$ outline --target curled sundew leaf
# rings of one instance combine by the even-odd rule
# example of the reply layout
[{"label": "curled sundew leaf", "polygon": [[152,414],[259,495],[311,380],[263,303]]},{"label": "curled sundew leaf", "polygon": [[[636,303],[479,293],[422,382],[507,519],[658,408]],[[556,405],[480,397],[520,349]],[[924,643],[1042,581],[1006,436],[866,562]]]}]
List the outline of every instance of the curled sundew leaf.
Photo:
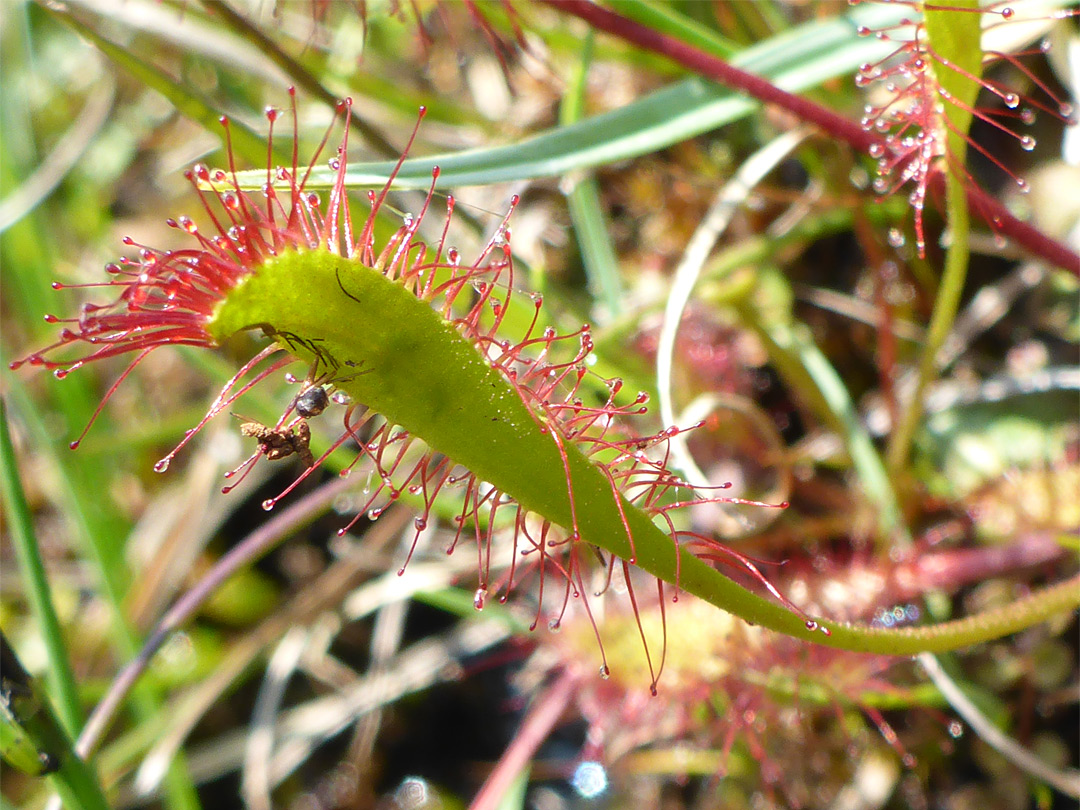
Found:
[{"label": "curled sundew leaf", "polygon": [[[745,557],[707,537],[680,529],[672,513],[689,504],[732,500],[712,489],[691,489],[667,467],[668,443],[680,427],[649,434],[634,430],[634,419],[645,411],[646,395],[625,396],[619,379],[601,380],[599,398],[581,383],[591,376],[592,337],[587,324],[568,336],[540,326],[541,298],[515,288],[509,215],[470,263],[447,240],[453,197],[437,244],[420,242],[417,232],[433,201],[433,191],[384,244],[377,247],[373,226],[391,185],[368,195],[370,211],[364,223],[354,223],[346,190],[347,141],[329,162],[337,174],[325,201],[305,187],[311,169],[300,167],[294,144],[292,165],[267,171],[261,194],[241,190],[232,161],[228,171],[196,166],[189,175],[204,201],[207,231],[186,216],[169,222],[188,237],[190,247],[166,252],[138,244],[139,256],[109,267],[117,300],[107,305],[86,305],[78,318],[49,320],[66,325],[56,343],[20,362],[54,369],[61,377],[89,360],[134,354],[127,373],[151,352],[165,345],[217,346],[240,331],[261,332],[270,343],[232,377],[203,420],[176,448],[183,447],[202,425],[258,382],[298,361],[309,369],[302,390],[275,425],[258,426],[256,452],[234,473],[241,474],[262,457],[301,456],[312,463],[293,485],[263,505],[270,509],[334,450],[353,442],[374,472],[358,516],[373,519],[407,491],[420,502],[413,547],[426,529],[434,500],[453,491],[462,504],[452,549],[465,539],[475,543],[479,569],[476,608],[531,578],[538,601],[536,619],[557,628],[572,599],[589,611],[590,593],[620,567],[635,616],[638,612],[629,567],[636,566],[656,577],[661,605],[685,590],[744,619],[793,636],[850,649],[898,654],[953,648],[1003,634],[1075,605],[1078,595],[1060,585],[1005,610],[950,625],[894,631],[821,622],[804,616],[781,596]],[[324,454],[308,457],[306,419],[332,407],[312,390],[320,387],[344,412],[344,431]],[[531,303],[535,316],[522,334],[511,335],[504,315],[517,297]],[[514,545],[505,568],[492,561],[494,532],[504,516]],[[757,596],[711,566],[717,561],[736,567],[769,591],[774,599]],[[653,689],[664,663],[646,648]],[[269,110],[271,131],[281,112]],[[176,449],[156,466],[165,470]]]},{"label": "curled sundew leaf", "polygon": [[[477,258],[468,263],[445,241],[454,199],[449,197],[443,236],[434,247],[421,243],[416,234],[434,199],[430,191],[418,215],[409,215],[381,250],[375,246],[374,225],[390,186],[369,196],[371,211],[363,225],[354,226],[345,189],[346,142],[330,162],[339,173],[325,203],[305,188],[309,169],[293,165],[268,172],[261,196],[240,190],[234,172],[195,166],[188,177],[200,190],[212,228],[205,233],[189,216],[169,221],[196,245],[167,252],[128,241],[140,254],[108,268],[120,297],[110,305],[86,304],[78,318],[47,318],[66,325],[56,343],[22,361],[52,369],[61,378],[88,361],[132,353],[135,358],[108,395],[147,354],[165,345],[217,346],[240,331],[257,330],[273,340],[229,380],[204,419],[154,468],[162,472],[209,418],[224,411],[256,383],[300,360],[309,368],[305,386],[275,425],[245,422],[240,432],[258,445],[250,458],[228,476],[243,476],[257,460],[299,457],[308,468],[290,487],[263,505],[269,510],[327,457],[311,455],[307,420],[329,407],[328,387],[345,407],[344,431],[328,452],[354,441],[376,472],[365,503],[343,533],[364,515],[373,519],[406,491],[421,502],[412,548],[427,527],[435,499],[450,494],[462,501],[455,541],[474,540],[478,556],[477,608],[490,598],[504,598],[522,577],[537,577],[538,616],[557,628],[571,598],[587,603],[597,577],[610,577],[615,566],[640,565],[679,589],[683,557],[713,571],[678,546],[692,544],[769,585],[749,560],[706,537],[680,530],[670,513],[690,504],[729,499],[714,491],[694,492],[667,468],[667,443],[679,428],[644,435],[631,425],[645,410],[646,394],[625,396],[619,379],[600,380],[588,369],[593,348],[589,325],[564,336],[541,325],[541,298],[515,290],[508,215]],[[514,544],[507,572],[493,581],[492,545],[499,515],[509,517]],[[504,317],[516,296],[530,302],[533,316],[524,333],[511,336]],[[780,608],[802,632],[816,623]],[[91,350],[71,360],[56,359],[80,346]],[[271,130],[281,113],[270,110]]]},{"label": "curled sundew leaf", "polygon": [[[932,176],[942,168],[957,181],[957,193],[978,185],[965,166],[969,145],[1004,172],[1025,192],[1028,184],[1009,169],[999,157],[969,136],[975,118],[1014,138],[1028,152],[1036,146],[1033,136],[1015,131],[1015,124],[1031,124],[1037,108],[1067,121],[1073,114],[1072,106],[1060,99],[1016,58],[1032,52],[1014,54],[984,50],[984,22],[1003,27],[1018,17],[1014,5],[1004,1],[983,5],[977,0],[960,0],[943,5],[919,0],[897,0],[893,5],[910,6],[913,15],[899,24],[880,28],[861,26],[858,33],[896,44],[892,53],[882,60],[861,65],[855,82],[861,86],[876,82],[884,84],[884,100],[867,106],[862,121],[864,129],[884,133],[884,141],[871,147],[871,156],[878,158],[879,177],[873,186],[880,193],[889,193],[910,182],[913,187],[908,197],[914,210],[917,245],[921,256],[926,252],[922,213]],[[1046,101],[1027,98],[997,81],[984,78],[986,64],[1005,60],[1030,79]],[[980,106],[976,102],[983,91],[996,98],[998,106]],[[1075,10],[1045,10],[1060,15],[1075,14]],[[988,221],[994,227],[1001,225],[991,216]]]}]

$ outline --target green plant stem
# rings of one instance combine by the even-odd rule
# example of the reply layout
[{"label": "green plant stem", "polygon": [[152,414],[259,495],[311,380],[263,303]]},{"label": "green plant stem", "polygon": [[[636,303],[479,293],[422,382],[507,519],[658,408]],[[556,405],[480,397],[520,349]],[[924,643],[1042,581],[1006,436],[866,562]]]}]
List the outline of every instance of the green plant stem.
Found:
[{"label": "green plant stem", "polygon": [[813,340],[809,328],[799,323],[758,325],[748,318],[749,322],[770,345],[774,354],[781,351],[789,360],[779,364],[782,369],[795,365],[800,370],[795,377],[809,380],[815,393],[807,399],[824,407],[817,415],[839,430],[865,494],[875,508],[878,530],[883,540],[907,547],[911,546],[912,538],[903,518],[895,492],[880,456],[858,415],[842,378]]},{"label": "green plant stem", "polygon": [[957,314],[965,283],[970,253],[970,222],[966,189],[961,178],[951,171],[946,176],[947,203],[946,207],[951,241],[946,256],[944,269],[921,356],[915,384],[895,431],[891,436],[887,452],[887,467],[893,475],[904,469],[913,439],[923,414],[923,397],[926,389],[937,373],[937,355],[951,330]]},{"label": "green plant stem", "polygon": [[[925,21],[926,35],[937,53],[958,69],[933,68],[933,76],[950,102],[943,105],[942,114],[948,123],[946,131],[947,155],[945,176],[947,221],[951,240],[946,255],[944,270],[935,301],[925,344],[923,348],[915,383],[889,444],[887,454],[888,468],[895,474],[904,469],[913,439],[923,415],[923,396],[927,387],[937,374],[939,352],[954,324],[965,282],[970,254],[970,221],[967,177],[963,169],[967,147],[966,137],[972,121],[972,109],[980,88],[976,80],[982,69],[982,54],[979,30],[969,24],[969,15],[959,14],[951,8],[927,8]],[[978,7],[977,0],[962,0],[956,5],[972,11]]]},{"label": "green plant stem", "polygon": [[20,571],[20,577],[26,588],[29,601],[47,651],[49,663],[46,676],[50,694],[54,697],[61,722],[67,734],[74,737],[83,722],[76,683],[64,640],[60,622],[54,606],[46,572],[33,526],[33,522],[21,482],[15,453],[8,425],[6,401],[0,400],[0,492]]},{"label": "green plant stem", "polygon": [[[567,196],[569,211],[581,252],[590,290],[606,310],[604,322],[621,315],[624,297],[616,255],[610,240],[610,231],[605,220],[596,179],[590,174],[584,174],[574,180]],[[584,41],[581,61],[561,105],[559,120],[560,126],[570,125],[580,120],[584,113],[586,80],[592,57],[594,36],[590,30]]]}]

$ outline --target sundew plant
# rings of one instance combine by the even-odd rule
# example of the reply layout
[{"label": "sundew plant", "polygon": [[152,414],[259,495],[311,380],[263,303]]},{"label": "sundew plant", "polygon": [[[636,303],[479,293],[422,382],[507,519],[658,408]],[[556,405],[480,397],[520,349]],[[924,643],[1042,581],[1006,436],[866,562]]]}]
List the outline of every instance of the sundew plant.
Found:
[{"label": "sundew plant", "polygon": [[1076,417],[1078,231],[1074,7],[1046,2],[672,3],[566,0],[411,3],[78,2],[5,5],[2,160],[4,581],[0,696],[4,802],[45,807],[713,807],[1061,806],[1080,797],[1076,721],[1080,429]]}]

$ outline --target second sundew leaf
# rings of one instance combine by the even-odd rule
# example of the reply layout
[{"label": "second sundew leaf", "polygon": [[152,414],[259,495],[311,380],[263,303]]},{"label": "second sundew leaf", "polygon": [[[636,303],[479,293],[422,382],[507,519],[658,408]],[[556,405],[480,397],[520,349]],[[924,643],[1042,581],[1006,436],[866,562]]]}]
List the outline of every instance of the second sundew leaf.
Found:
[{"label": "second sundew leaf", "polygon": [[947,8],[924,3],[924,25],[928,52],[934,53],[934,59],[928,61],[927,69],[933,71],[940,100],[943,123],[949,130],[946,136],[947,152],[954,164],[954,171],[962,175],[968,135],[973,116],[973,111],[981,86],[979,81],[983,69],[982,30],[980,25],[979,0],[955,0]]}]

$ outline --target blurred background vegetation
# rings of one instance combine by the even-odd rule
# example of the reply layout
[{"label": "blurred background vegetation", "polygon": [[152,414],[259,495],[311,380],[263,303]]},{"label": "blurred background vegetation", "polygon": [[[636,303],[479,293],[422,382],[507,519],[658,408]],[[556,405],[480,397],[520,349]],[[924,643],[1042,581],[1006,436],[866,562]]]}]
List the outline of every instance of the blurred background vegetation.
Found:
[{"label": "blurred background vegetation", "polygon": [[[1074,572],[1080,519],[1077,345],[1080,335],[1075,277],[1026,258],[988,232],[977,232],[965,297],[909,463],[872,481],[858,454],[887,435],[935,297],[941,220],[929,212],[930,256],[914,254],[906,200],[870,192],[872,164],[840,144],[810,134],[747,193],[686,288],[672,282],[693,235],[725,183],[757,150],[794,126],[785,115],[738,99],[540,5],[481,3],[484,25],[465,3],[73,1],[0,4],[0,234],[3,394],[19,476],[78,692],[62,719],[74,733],[166,608],[269,517],[259,505],[294,479],[297,467],[263,464],[233,493],[221,495],[222,473],[246,456],[234,417],[220,416],[162,477],[151,468],[197,420],[252,347],[229,344],[221,353],[158,351],[117,391],[76,453],[67,450],[124,364],[97,363],[61,381],[6,365],[56,339],[43,314],[70,315],[96,291],[51,291],[49,283],[92,284],[122,251],[121,237],[162,248],[182,246],[165,218],[202,212],[183,171],[195,162],[226,165],[219,114],[230,117],[239,169],[266,166],[266,106],[287,107],[287,87],[296,86],[301,161],[327,132],[336,98],[351,96],[357,121],[349,147],[356,174],[396,158],[426,105],[413,156],[438,155],[460,204],[451,239],[466,255],[496,228],[512,194],[523,197],[512,221],[520,287],[544,293],[549,319],[564,332],[593,322],[599,371],[654,395],[669,394],[679,423],[708,418],[688,449],[709,481],[734,481],[737,496],[792,502],[790,509],[694,514],[693,521],[758,559],[791,562],[767,569],[785,593],[814,613],[890,624],[971,614]],[[337,538],[357,499],[326,470],[294,497],[314,505],[267,557],[236,574],[158,654],[95,761],[115,807],[465,807],[498,760],[522,744],[515,732],[532,704],[557,698],[560,672],[576,681],[533,761],[501,799],[509,807],[1067,807],[1070,800],[1008,763],[963,725],[912,662],[824,657],[732,629],[727,618],[669,605],[673,679],[653,700],[633,660],[637,631],[610,609],[612,682],[599,682],[591,631],[529,632],[530,600],[473,611],[471,549],[447,559],[448,519],[400,580],[406,506]],[[622,11],[716,53],[795,77],[792,87],[856,119],[867,100],[852,78],[877,45],[856,35],[847,14],[891,15],[895,10],[835,3],[765,1],[618,5]],[[987,716],[1054,769],[1077,761],[1078,682],[1076,618],[1067,616],[943,662]],[[1078,167],[1061,161],[1062,122],[1039,115],[1034,152],[978,123],[973,134],[1033,188],[1008,202],[1058,239],[1078,238]],[[47,632],[31,609],[33,588],[12,547],[13,514],[4,505],[0,625],[25,667],[55,694]],[[1024,64],[1061,94],[1062,56],[1076,26],[1064,21],[1037,32],[1056,47]],[[689,297],[672,355],[670,392],[658,392],[654,369],[672,293]],[[271,423],[292,397],[284,379],[251,392],[235,411]],[[3,797],[8,806],[43,807],[49,785],[4,766]],[[973,154],[972,173],[1003,198],[1013,195],[1006,178]],[[903,545],[879,531],[891,503],[914,540]],[[403,190],[390,199],[403,215],[423,198]],[[1000,79],[1036,94],[1027,77],[1006,68]],[[321,450],[335,437],[327,419],[313,441]],[[286,127],[275,160],[289,159]]]}]

